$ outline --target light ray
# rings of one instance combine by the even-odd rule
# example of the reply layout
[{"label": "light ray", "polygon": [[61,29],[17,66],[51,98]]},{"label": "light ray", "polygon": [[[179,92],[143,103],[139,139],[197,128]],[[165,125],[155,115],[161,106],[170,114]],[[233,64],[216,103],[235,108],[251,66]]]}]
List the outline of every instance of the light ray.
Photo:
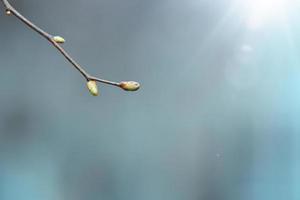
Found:
[{"label": "light ray", "polygon": [[290,3],[289,0],[240,0],[238,3],[240,4],[241,12],[247,16],[247,27],[250,29],[257,29],[261,27],[262,27],[268,23],[272,23],[273,22],[277,23],[281,21],[285,18],[286,12],[287,9]]}]

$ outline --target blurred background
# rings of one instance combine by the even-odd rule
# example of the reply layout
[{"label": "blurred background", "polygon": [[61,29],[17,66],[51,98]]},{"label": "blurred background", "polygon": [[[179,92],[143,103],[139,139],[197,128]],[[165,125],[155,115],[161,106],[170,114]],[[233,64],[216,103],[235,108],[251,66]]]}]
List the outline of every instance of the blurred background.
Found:
[{"label": "blurred background", "polygon": [[7,200],[187,200],[300,200],[300,135],[300,63],[299,59],[300,49],[300,0],[151,0],[42,0],[10,0],[11,4],[25,16],[51,34],[63,36],[66,40],[64,47],[90,74],[111,80],[137,80],[143,85],[138,92],[131,93],[109,86],[99,84],[101,96],[95,98],[88,93],[84,79],[46,40],[28,28],[14,17],[5,16],[3,6],[0,15],[0,177],[0,200]]}]

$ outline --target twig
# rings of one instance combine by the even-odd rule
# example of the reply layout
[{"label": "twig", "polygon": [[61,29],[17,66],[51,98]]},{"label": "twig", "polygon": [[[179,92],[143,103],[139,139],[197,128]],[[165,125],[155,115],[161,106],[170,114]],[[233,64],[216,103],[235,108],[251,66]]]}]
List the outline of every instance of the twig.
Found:
[{"label": "twig", "polygon": [[[81,73],[88,82],[91,81],[95,81],[119,87],[125,90],[128,90],[128,88],[124,88],[124,83],[131,83],[129,82],[121,82],[119,83],[102,79],[89,75],[73,58],[69,55],[59,43],[63,43],[64,39],[60,37],[59,38],[59,40],[56,40],[57,36],[53,36],[50,34],[46,32],[34,24],[17,11],[7,0],[1,0],[3,3],[6,9],[6,14],[9,15],[13,15],[23,22],[24,23],[29,27],[49,41],[72,65]],[[139,87],[139,84],[135,82],[132,83],[135,83],[137,88],[135,88],[136,91]],[[129,86],[131,85],[127,85],[127,87]]]}]

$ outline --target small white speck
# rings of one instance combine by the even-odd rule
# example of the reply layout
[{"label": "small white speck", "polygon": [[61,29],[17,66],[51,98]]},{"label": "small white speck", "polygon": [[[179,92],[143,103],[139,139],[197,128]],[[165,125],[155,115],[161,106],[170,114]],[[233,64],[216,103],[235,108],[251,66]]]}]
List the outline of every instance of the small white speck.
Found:
[{"label": "small white speck", "polygon": [[246,44],[244,44],[243,46],[242,44],[241,50],[244,52],[252,52],[253,50],[253,49],[250,45]]}]

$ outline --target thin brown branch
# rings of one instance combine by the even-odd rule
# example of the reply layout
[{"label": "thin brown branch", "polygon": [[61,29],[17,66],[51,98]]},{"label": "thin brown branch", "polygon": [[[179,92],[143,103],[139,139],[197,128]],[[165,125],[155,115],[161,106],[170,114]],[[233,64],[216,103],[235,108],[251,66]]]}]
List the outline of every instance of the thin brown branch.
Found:
[{"label": "thin brown branch", "polygon": [[[77,70],[82,74],[87,81],[95,81],[123,88],[124,89],[121,85],[122,82],[119,83],[102,79],[89,75],[66,51],[54,38],[55,37],[46,32],[37,26],[21,14],[6,0],[1,0],[3,3],[6,9],[6,13],[9,15],[13,15],[33,30],[49,41],[76,69]],[[139,84],[137,82],[138,86],[139,88]]]}]

